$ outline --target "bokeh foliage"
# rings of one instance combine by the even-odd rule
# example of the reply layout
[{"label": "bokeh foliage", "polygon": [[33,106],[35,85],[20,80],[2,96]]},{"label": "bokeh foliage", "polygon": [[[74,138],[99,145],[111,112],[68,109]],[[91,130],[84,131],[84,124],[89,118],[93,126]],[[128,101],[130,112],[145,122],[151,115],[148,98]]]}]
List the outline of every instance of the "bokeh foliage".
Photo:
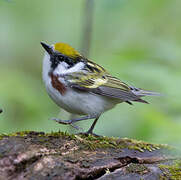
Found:
[{"label": "bokeh foliage", "polygon": [[[181,144],[181,95],[180,91],[181,63],[181,25],[180,21],[181,13],[180,9],[181,5],[181,0],[137,0],[133,1],[121,0],[96,0],[94,10],[93,35],[91,43],[90,58],[102,65],[110,72],[124,81],[132,85],[146,89],[161,92],[165,96],[153,98],[149,97],[145,99],[150,102],[150,105],[135,103],[133,107],[126,104],[120,104],[114,109],[104,114],[99,121],[95,129],[96,133],[109,136],[130,137],[160,143]],[[59,109],[50,99],[46,93],[41,77],[41,65],[44,52],[40,45],[40,41],[44,41],[51,44],[59,41],[68,43],[79,50],[81,45],[84,0],[30,0],[12,0],[10,1],[0,0],[0,106],[5,111],[0,116],[0,133],[11,132],[23,130],[53,131],[62,130],[66,130],[73,131],[69,128],[49,120],[50,117],[61,116],[67,117],[62,110],[58,116]],[[87,130],[92,120],[79,123],[80,126]]]}]

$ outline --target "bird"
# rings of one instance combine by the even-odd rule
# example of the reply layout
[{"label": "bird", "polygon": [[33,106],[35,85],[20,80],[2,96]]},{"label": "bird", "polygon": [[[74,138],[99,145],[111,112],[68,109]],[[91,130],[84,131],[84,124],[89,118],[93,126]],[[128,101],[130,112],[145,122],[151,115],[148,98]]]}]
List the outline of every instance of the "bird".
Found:
[{"label": "bird", "polygon": [[85,57],[72,47],[65,43],[60,42],[50,45],[44,42],[41,42],[42,47],[44,48],[45,52],[43,60],[43,64],[42,75],[46,90],[51,99],[61,108],[62,108],[68,112],[74,114],[79,115],[79,117],[67,120],[63,120],[58,118],[51,118],[58,123],[67,125],[68,124],[78,129],[78,127],[74,123],[81,121],[90,119],[94,119],[93,123],[85,134],[90,135],[88,134],[97,135],[92,132],[100,116],[105,112],[113,108],[118,104],[124,102],[132,105],[133,102],[138,102],[148,104],[148,102],[141,97],[148,96],[158,96],[161,94],[156,92],[144,90],[140,88],[133,87],[122,81],[118,78],[113,76],[106,70],[101,66]]}]

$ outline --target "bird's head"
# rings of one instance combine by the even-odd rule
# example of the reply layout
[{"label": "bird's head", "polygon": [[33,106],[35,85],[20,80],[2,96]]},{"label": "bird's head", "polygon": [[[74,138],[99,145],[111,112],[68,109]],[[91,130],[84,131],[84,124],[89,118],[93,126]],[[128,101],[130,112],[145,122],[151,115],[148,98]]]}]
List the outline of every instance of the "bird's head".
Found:
[{"label": "bird's head", "polygon": [[41,42],[41,44],[45,50],[50,56],[51,66],[53,69],[57,67],[57,65],[61,62],[65,62],[69,65],[72,66],[76,63],[80,61],[82,58],[81,54],[72,47],[69,45],[65,43],[58,43],[51,45],[49,45],[43,42]]}]

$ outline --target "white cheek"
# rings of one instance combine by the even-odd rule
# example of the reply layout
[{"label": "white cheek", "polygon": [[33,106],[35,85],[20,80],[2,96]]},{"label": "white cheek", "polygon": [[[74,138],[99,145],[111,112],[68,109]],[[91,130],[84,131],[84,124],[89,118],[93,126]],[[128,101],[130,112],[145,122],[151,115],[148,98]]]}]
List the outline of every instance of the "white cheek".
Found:
[{"label": "white cheek", "polygon": [[64,62],[61,62],[56,68],[54,71],[54,75],[59,75],[66,72],[68,67],[68,64]]},{"label": "white cheek", "polygon": [[85,64],[82,62],[80,62],[78,63],[68,70],[69,72],[67,73],[71,73],[80,71],[84,68]]},{"label": "white cheek", "polygon": [[59,74],[70,74],[76,72],[83,72],[83,67],[84,69],[85,64],[81,62],[78,63],[73,66],[74,67],[68,68],[68,64],[66,63],[64,64],[62,63],[57,67],[56,71],[57,69],[56,73]]}]

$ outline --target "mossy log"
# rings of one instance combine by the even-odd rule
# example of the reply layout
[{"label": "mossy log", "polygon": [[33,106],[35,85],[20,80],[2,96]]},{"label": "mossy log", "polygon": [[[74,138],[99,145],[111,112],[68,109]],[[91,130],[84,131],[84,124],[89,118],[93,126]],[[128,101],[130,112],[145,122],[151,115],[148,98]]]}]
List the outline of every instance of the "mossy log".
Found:
[{"label": "mossy log", "polygon": [[29,179],[44,180],[63,180],[98,179],[103,180],[107,179],[130,180],[138,180],[142,179],[146,180],[169,179],[181,179],[181,159],[179,153],[179,151],[166,145],[158,145],[125,138],[117,138],[99,137],[79,135],[70,135],[62,132],[46,134],[42,132],[20,132],[15,134],[7,135],[4,134],[0,136],[0,180],[10,179],[17,180]]}]

